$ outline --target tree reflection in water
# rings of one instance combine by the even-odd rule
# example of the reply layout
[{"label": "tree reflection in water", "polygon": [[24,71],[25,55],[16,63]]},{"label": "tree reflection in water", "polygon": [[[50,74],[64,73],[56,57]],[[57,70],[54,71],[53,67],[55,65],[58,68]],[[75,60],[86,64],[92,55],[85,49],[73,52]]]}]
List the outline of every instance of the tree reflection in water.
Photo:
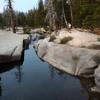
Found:
[{"label": "tree reflection in water", "polygon": [[[95,85],[94,79],[90,79],[78,78],[80,81],[81,88],[82,88],[80,92],[85,93],[83,92],[87,93],[88,100],[100,100],[100,93],[95,93],[91,92],[91,87],[94,87]],[[20,66],[23,64],[22,63],[15,65],[12,65],[12,67],[9,67],[10,69],[7,68],[7,69],[4,67],[2,67],[6,69],[1,70],[4,72],[5,72],[11,69],[11,68],[15,68],[16,69],[15,76],[16,79],[18,83],[21,83],[23,74],[22,71],[22,67],[24,66]],[[57,76],[55,75],[58,75],[65,79],[66,80],[67,80],[68,76],[66,73],[55,68],[50,65],[49,64],[50,78],[53,79]],[[1,77],[0,78],[0,97],[2,97],[2,91],[3,93],[2,84],[3,83]],[[3,72],[0,72],[0,74],[1,73]],[[14,66],[16,67],[13,67]]]},{"label": "tree reflection in water", "polygon": [[17,83],[21,83],[22,79],[22,70],[21,66],[16,66],[16,73],[15,71],[16,80],[19,82]]},{"label": "tree reflection in water", "polygon": [[[16,78],[20,84],[20,81],[21,83],[22,77],[21,66],[23,63],[24,59],[23,59],[19,62],[14,62],[7,64],[0,64],[0,74],[1,74],[10,70],[14,68],[16,68],[17,69],[16,74]],[[2,82],[3,84],[2,79],[0,76],[0,98],[2,95],[3,90],[2,87]]]},{"label": "tree reflection in water", "polygon": [[56,74],[64,78],[65,80],[67,77],[66,73],[56,68],[51,65],[49,65],[50,77],[52,80],[56,75]]},{"label": "tree reflection in water", "polygon": [[53,68],[50,64],[49,67],[50,75],[50,79],[53,79],[55,75],[55,71],[54,66]]}]

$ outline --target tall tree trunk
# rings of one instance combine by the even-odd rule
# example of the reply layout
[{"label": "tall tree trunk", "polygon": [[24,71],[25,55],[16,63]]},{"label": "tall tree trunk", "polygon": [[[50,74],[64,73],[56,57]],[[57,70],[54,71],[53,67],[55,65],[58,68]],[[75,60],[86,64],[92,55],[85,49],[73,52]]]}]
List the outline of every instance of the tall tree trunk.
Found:
[{"label": "tall tree trunk", "polygon": [[70,8],[71,18],[71,22],[73,28],[73,11],[72,4],[72,0],[70,0]]},{"label": "tall tree trunk", "polygon": [[68,22],[67,24],[67,21],[65,13],[64,4],[64,0],[62,0],[62,17],[61,15],[62,19],[61,17],[62,21],[62,27],[63,25],[63,20],[65,23],[67,27]]},{"label": "tall tree trunk", "polygon": [[9,13],[10,14],[11,22],[11,26],[14,34],[15,32],[16,34],[15,23],[16,25],[14,18],[13,10],[11,0],[8,0]]},{"label": "tall tree trunk", "polygon": [[53,30],[57,30],[59,26],[58,23],[59,25],[59,23],[56,11],[55,10],[53,4],[53,0],[48,0],[47,6],[47,10],[46,19],[49,23],[50,29]]}]

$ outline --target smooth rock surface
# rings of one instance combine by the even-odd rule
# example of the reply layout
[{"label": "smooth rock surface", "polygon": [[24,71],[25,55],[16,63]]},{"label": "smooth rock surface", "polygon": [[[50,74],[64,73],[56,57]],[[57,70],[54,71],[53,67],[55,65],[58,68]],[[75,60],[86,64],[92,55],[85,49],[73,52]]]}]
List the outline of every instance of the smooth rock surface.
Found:
[{"label": "smooth rock surface", "polygon": [[7,62],[17,61],[21,59],[21,57],[23,49],[23,40],[27,39],[30,37],[27,35],[20,35],[14,34],[10,32],[2,31],[0,29],[0,63],[9,63]]},{"label": "smooth rock surface", "polygon": [[[94,77],[97,87],[100,87],[100,65],[100,49],[96,49],[92,48],[93,49],[88,49],[87,46],[96,45],[100,45],[100,42],[98,40],[99,36],[95,35],[91,33],[80,32],[75,30],[74,32],[69,33],[64,30],[62,31],[60,31],[60,33],[56,35],[57,42],[55,42],[56,40],[49,42],[49,39],[47,38],[43,40],[39,41],[38,42],[35,47],[35,48],[37,47],[37,53],[39,57],[55,67],[59,69],[72,75],[82,77],[89,78]],[[65,44],[60,44],[58,42],[57,44],[58,40],[68,36],[72,36],[74,39]],[[84,46],[86,47],[81,47]],[[36,46],[38,45],[38,47]],[[77,33],[74,33],[75,32]]]},{"label": "smooth rock surface", "polygon": [[93,76],[94,75],[94,71],[95,67],[99,64],[94,60],[95,57],[100,55],[100,51],[98,50],[92,50],[85,48],[81,48],[73,47],[68,45],[52,44],[48,43],[49,45],[49,47],[45,41],[43,43],[41,40],[41,44],[38,47],[38,56],[46,61],[57,68],[62,70],[68,73],[76,76],[89,77]]}]

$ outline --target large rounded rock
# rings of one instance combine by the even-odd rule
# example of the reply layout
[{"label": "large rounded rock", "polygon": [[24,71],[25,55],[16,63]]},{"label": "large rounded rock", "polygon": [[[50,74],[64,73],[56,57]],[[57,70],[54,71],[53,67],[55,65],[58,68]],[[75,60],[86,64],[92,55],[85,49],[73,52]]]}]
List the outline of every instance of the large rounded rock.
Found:
[{"label": "large rounded rock", "polygon": [[[74,30],[71,31],[71,33],[69,33],[65,30],[60,30],[58,35],[57,35],[55,40],[51,42],[43,40],[40,41],[42,42],[38,42],[39,44],[38,48],[37,49],[38,56],[42,58],[42,59],[46,61],[50,64],[59,69],[72,75],[79,76],[79,77],[83,77],[87,78],[94,77],[97,87],[98,89],[100,86],[100,76],[99,71],[100,73],[100,67],[98,67],[100,64],[100,42],[96,40],[98,40],[99,36],[95,35],[96,34],[91,34],[87,32],[82,32]],[[74,37],[72,38],[74,39],[65,44],[60,44],[60,40],[65,37],[69,37],[68,36]]]},{"label": "large rounded rock", "polygon": [[46,61],[55,67],[64,71],[70,74],[77,76],[86,77],[86,78],[88,77],[92,77],[94,76],[94,72],[98,65],[98,61],[97,61],[96,57],[99,56],[100,52],[100,50],[92,50],[85,48],[80,48],[67,45],[54,44],[52,43],[54,45],[51,45],[51,43],[45,40],[42,40],[39,45],[37,50],[38,52],[38,56]]},{"label": "large rounded rock", "polygon": [[23,47],[23,41],[26,40],[28,41],[29,37],[28,35],[19,35],[4,31],[0,31],[0,63],[6,63],[14,61],[19,61],[21,58],[22,52],[24,48]]},{"label": "large rounded rock", "polygon": [[49,48],[53,47],[54,45],[55,44],[51,43],[48,44],[49,39],[47,38],[48,39],[40,40],[39,41],[39,42],[35,44],[35,48],[39,57],[42,58],[44,57],[47,52],[48,52]]}]

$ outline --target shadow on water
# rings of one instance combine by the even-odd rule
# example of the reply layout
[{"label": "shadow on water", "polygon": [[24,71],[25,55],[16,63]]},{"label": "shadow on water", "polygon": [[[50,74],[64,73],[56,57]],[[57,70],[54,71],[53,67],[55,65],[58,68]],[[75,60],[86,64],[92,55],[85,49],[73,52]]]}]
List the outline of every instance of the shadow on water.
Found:
[{"label": "shadow on water", "polygon": [[[7,72],[13,69],[14,68],[16,68],[16,74],[15,72],[16,80],[20,83],[22,78],[21,67],[22,63],[23,65],[24,59],[24,50],[22,53],[21,60],[17,62],[13,62],[4,64],[0,64],[0,74]],[[0,98],[2,95],[2,90],[3,92],[2,87],[2,79],[0,75]]]},{"label": "shadow on water", "polygon": [[88,95],[88,100],[100,100],[100,93],[92,92],[91,93],[91,88],[95,86],[94,78],[87,79],[83,78],[79,78],[81,86],[83,90],[87,91]]},{"label": "shadow on water", "polygon": [[[3,73],[9,71],[14,68],[16,69],[16,71],[15,76],[18,83],[21,83],[22,77],[21,67],[20,67],[22,63],[12,63],[14,64],[9,64],[12,66],[7,66],[1,69],[3,70],[0,70],[0,73]],[[2,96],[2,79],[0,75],[0,96]],[[15,65],[16,64],[18,65]],[[8,67],[8,68],[7,69],[7,67]]]},{"label": "shadow on water", "polygon": [[21,66],[23,64],[24,60],[24,50],[22,53],[21,60],[19,61],[9,63],[1,64],[0,65],[0,73],[3,73],[10,70],[16,66]]}]

